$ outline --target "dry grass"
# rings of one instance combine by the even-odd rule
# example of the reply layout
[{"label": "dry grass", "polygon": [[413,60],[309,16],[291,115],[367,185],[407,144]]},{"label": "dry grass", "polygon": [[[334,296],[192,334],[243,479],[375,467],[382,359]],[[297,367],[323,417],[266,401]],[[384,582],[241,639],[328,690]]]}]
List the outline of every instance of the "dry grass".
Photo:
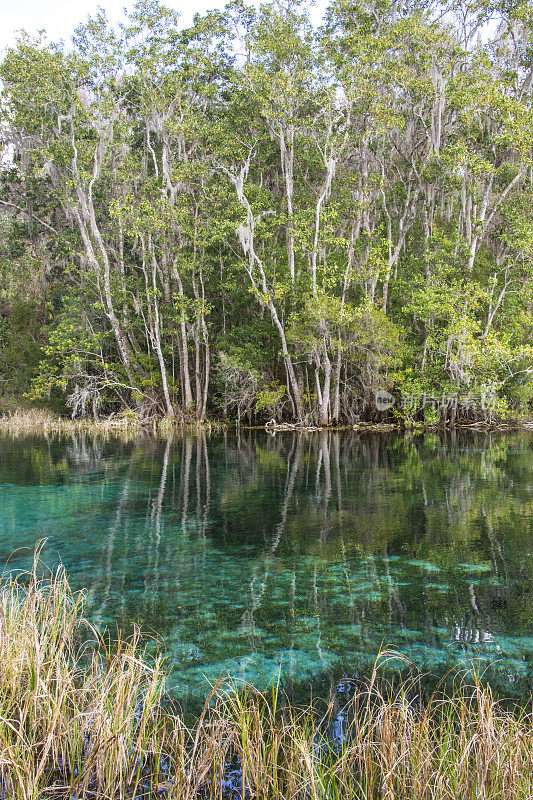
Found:
[{"label": "dry grass", "polygon": [[[240,797],[292,800],[527,800],[533,797],[533,730],[531,716],[511,712],[495,701],[489,688],[461,686],[452,698],[434,697],[423,707],[415,707],[401,690],[392,697],[383,693],[374,674],[364,690],[358,690],[345,710],[343,742],[335,745],[327,734],[330,709],[318,714],[311,708],[300,710],[282,703],[275,687],[267,697],[248,687],[238,693],[223,685],[215,686],[196,725],[187,728],[178,712],[171,711],[163,701],[164,675],[160,660],[145,658],[138,637],[107,646],[93,629],[95,645],[81,647],[80,626],[92,629],[83,619],[83,600],[73,595],[61,568],[45,584],[36,580],[36,571],[22,580],[4,579],[0,594],[0,797],[27,800],[51,798],[171,798],[175,799]],[[233,774],[232,795],[227,780]]]},{"label": "dry grass", "polygon": [[141,427],[137,419],[133,416],[124,416],[108,420],[96,421],[86,418],[74,420],[56,415],[46,409],[20,409],[0,415],[0,432],[16,435],[20,434],[24,435],[36,433],[49,434],[70,434],[78,432],[99,433],[109,433],[132,430],[137,430]]},{"label": "dry grass", "polygon": [[111,418],[94,421],[89,418],[72,419],[56,415],[45,409],[19,409],[0,414],[0,432],[14,436],[34,434],[63,434],[86,433],[94,435],[130,437],[144,431],[164,436],[172,434],[178,430],[190,432],[201,431],[215,432],[221,430],[224,426],[217,422],[208,421],[200,423],[194,420],[162,418],[154,418],[148,421],[143,421],[133,413],[127,413]]}]

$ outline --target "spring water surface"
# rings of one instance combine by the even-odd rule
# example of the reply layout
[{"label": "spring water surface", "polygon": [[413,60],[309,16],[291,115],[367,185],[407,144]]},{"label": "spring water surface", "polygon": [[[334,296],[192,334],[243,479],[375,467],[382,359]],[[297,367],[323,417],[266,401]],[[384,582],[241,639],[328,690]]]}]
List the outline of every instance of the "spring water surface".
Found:
[{"label": "spring water surface", "polygon": [[0,438],[0,560],[13,569],[29,567],[35,542],[47,538],[42,558],[50,566],[62,560],[74,589],[87,589],[87,616],[102,627],[131,629],[135,622],[156,635],[167,656],[173,684],[180,695],[202,696],[209,683],[228,673],[264,688],[281,671],[283,681],[304,684],[324,676],[368,670],[381,646],[392,645],[422,668],[439,673],[472,659],[505,691],[526,691],[533,681],[533,432],[500,434],[465,432],[411,436],[352,432],[295,434],[248,431],[239,435],[180,437],[164,441],[144,437],[127,442],[85,436]]}]

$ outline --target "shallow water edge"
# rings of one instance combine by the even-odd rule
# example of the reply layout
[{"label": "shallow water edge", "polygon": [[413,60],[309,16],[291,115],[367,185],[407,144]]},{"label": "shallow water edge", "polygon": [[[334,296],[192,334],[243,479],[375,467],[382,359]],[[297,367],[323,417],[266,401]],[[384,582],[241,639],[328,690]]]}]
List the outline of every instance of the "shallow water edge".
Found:
[{"label": "shallow water edge", "polygon": [[[357,686],[347,680],[330,702],[309,702],[302,708],[290,703],[276,684],[263,694],[249,686],[215,685],[197,716],[189,721],[165,696],[165,676],[159,660],[148,658],[137,635],[109,642],[92,627],[93,645],[80,647],[78,631],[87,625],[79,599],[71,592],[64,570],[58,567],[44,583],[40,580],[36,562],[23,581],[4,576],[0,584],[0,642],[2,714],[0,718],[0,799],[85,797],[155,800],[243,800],[250,798],[317,800],[321,797],[366,800],[387,796],[402,800],[443,800],[472,796],[503,800],[529,800],[533,791],[531,714],[525,703],[512,708],[495,700],[491,691],[475,678],[457,680],[449,692],[439,689],[426,697],[415,682],[392,685],[383,681],[377,664],[371,678]],[[399,655],[382,652],[382,660]]]}]

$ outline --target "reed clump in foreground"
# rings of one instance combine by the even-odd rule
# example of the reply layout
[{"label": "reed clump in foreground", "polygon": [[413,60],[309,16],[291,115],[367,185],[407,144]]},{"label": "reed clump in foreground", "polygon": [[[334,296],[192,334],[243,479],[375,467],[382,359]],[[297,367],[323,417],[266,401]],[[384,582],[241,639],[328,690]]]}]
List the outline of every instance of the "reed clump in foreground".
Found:
[{"label": "reed clump in foreground", "polygon": [[[327,736],[330,709],[299,709],[281,703],[277,690],[265,696],[248,687],[238,693],[223,685],[215,686],[196,724],[186,727],[180,714],[170,708],[164,697],[164,674],[160,660],[146,657],[137,636],[107,645],[83,618],[83,599],[72,594],[62,568],[45,583],[38,582],[35,571],[24,580],[5,578],[0,591],[0,797],[39,800],[46,798],[218,798],[231,797],[300,799],[407,800],[529,800],[533,795],[533,728],[530,714],[509,711],[493,699],[490,688],[461,686],[452,697],[435,696],[424,705],[413,706],[401,690],[392,696],[379,689],[375,674],[364,689],[358,691],[345,709],[342,740]],[[81,645],[80,627],[94,631],[94,644]]]}]

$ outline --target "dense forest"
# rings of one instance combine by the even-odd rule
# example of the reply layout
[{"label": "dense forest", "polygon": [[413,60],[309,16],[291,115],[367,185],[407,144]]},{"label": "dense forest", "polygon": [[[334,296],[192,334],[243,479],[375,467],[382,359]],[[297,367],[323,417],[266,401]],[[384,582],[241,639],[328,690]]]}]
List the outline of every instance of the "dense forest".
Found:
[{"label": "dense forest", "polygon": [[[334,0],[317,28],[303,3],[282,0],[254,9],[234,0],[221,12],[209,12],[184,30],[177,13],[154,0],[140,0],[117,27],[100,12],[78,28],[67,46],[22,34],[0,64],[2,160],[0,174],[0,403],[41,403],[74,416],[104,416],[125,411],[141,418],[280,420],[322,425],[380,419],[450,423],[531,413],[533,399],[533,10],[529,2],[506,0],[441,3],[430,0]],[[376,404],[377,391],[391,392],[396,404],[383,412]]]}]

